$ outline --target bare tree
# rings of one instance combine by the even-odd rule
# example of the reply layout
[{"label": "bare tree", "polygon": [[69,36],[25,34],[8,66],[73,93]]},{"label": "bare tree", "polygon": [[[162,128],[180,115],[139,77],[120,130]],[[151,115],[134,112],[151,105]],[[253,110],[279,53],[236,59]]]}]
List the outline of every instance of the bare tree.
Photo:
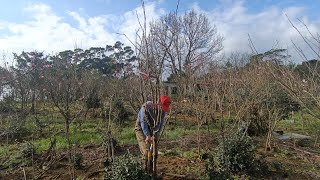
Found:
[{"label": "bare tree", "polygon": [[[76,70],[76,65],[75,60],[71,51],[64,51],[52,57],[51,61],[48,61],[48,69],[44,75],[44,79],[45,83],[44,86],[47,96],[63,117],[65,121],[65,135],[68,145],[68,154],[70,166],[73,161],[72,154],[72,143],[70,137],[71,136],[70,127],[71,123],[80,115],[83,110],[85,106],[84,99],[86,99],[86,95],[82,89],[83,83],[81,76]],[[72,165],[72,169],[69,169],[72,174],[72,178],[76,177],[75,176],[74,168]]]},{"label": "bare tree", "polygon": [[[180,93],[181,97],[182,97],[187,88],[192,89],[190,82],[193,74],[211,60],[222,50],[222,44],[223,38],[218,34],[216,26],[211,26],[207,17],[203,14],[199,14],[193,10],[182,15],[178,15],[177,10],[174,13],[170,13],[160,18],[160,20],[150,22],[150,32],[147,26],[147,15],[145,12],[144,3],[142,0],[143,18],[137,16],[139,23],[139,29],[136,40],[133,44],[135,46],[138,60],[138,64],[137,67],[140,72],[141,79],[139,83],[132,81],[136,86],[138,96],[130,98],[136,102],[144,102],[148,96],[151,97],[154,102],[159,102],[159,98],[160,94],[164,94],[162,81],[164,70],[169,69],[171,74],[179,83],[181,92]],[[157,139],[153,143],[153,153],[156,154],[157,148]],[[153,160],[153,172],[156,176],[156,159]],[[152,131],[157,127],[160,119],[157,119]],[[179,0],[178,2],[177,9],[179,5]]]},{"label": "bare tree", "polygon": [[213,61],[215,56],[221,51],[223,47],[222,45],[223,37],[218,34],[217,27],[211,24],[208,19],[204,14],[200,14],[193,10],[182,15],[178,15],[177,13],[170,13],[163,17],[158,21],[151,23],[151,31],[153,34],[155,41],[153,42],[157,44],[158,49],[162,51],[164,56],[166,68],[171,69],[171,76],[175,77],[179,83],[183,83],[180,86],[181,93],[185,91],[186,86],[188,86],[188,79],[187,74],[192,75],[200,68],[208,63]]},{"label": "bare tree", "polygon": [[[297,101],[304,111],[305,111],[310,115],[316,120],[320,120],[320,116],[319,112],[320,108],[320,68],[319,53],[320,47],[319,34],[314,34],[316,33],[310,31],[308,27],[303,21],[298,19],[307,32],[307,34],[303,34],[301,30],[293,23],[287,15],[289,21],[291,25],[297,32],[300,36],[304,43],[311,51],[314,58],[313,60],[308,60],[305,50],[301,49],[302,44],[298,44],[292,41],[296,51],[304,61],[301,65],[290,65],[284,66],[278,65],[270,66],[269,68],[271,73],[276,80],[286,91],[295,101]],[[320,136],[320,131],[317,132],[315,147]],[[307,39],[307,36],[312,37]],[[303,124],[303,118],[302,121]]]},{"label": "bare tree", "polygon": [[[301,65],[294,68],[287,66],[276,66],[270,67],[271,72],[273,76],[276,80],[287,92],[295,101],[297,101],[304,111],[306,111],[310,115],[317,120],[320,120],[320,113],[319,115],[320,107],[320,102],[319,95],[320,89],[319,68],[317,68],[318,61],[312,65],[307,62]],[[307,71],[299,71],[299,67],[307,69]],[[317,139],[318,139],[320,135],[318,131]],[[318,142],[316,141],[315,145]],[[303,118],[302,121],[303,123]]]}]

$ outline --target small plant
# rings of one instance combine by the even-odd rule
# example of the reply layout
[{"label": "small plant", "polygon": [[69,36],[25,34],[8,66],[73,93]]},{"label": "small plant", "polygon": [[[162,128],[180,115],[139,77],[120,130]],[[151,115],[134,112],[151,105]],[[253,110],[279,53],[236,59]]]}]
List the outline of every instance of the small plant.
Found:
[{"label": "small plant", "polygon": [[151,176],[146,173],[141,166],[141,163],[137,160],[128,152],[126,154],[115,159],[115,161],[109,166],[105,168],[106,174],[105,179],[110,180],[147,180],[151,179]]},{"label": "small plant", "polygon": [[[10,113],[15,112],[15,110],[12,106],[12,105],[8,103],[4,100],[3,100],[1,101],[0,102],[0,112],[5,113]],[[7,99],[5,96],[4,99]]]},{"label": "small plant", "polygon": [[120,98],[115,98],[112,103],[113,103],[114,112],[115,120],[116,122],[120,124],[124,124],[125,121],[128,120],[131,114],[125,107],[123,100]]},{"label": "small plant", "polygon": [[5,130],[4,131],[6,132],[8,140],[9,139],[21,139],[28,134],[30,134],[30,132],[26,127],[26,115],[22,113],[17,116],[9,116],[7,117],[9,121],[8,125],[7,125]]},{"label": "small plant", "polygon": [[22,144],[20,148],[20,151],[21,157],[28,159],[31,159],[36,153],[36,149],[34,145],[35,144],[30,143],[32,142],[27,142],[23,144]]},{"label": "small plant", "polygon": [[36,131],[39,136],[40,137],[41,137],[44,129],[45,128],[47,127],[47,124],[43,123],[45,122],[40,121],[40,119],[36,117],[35,116],[34,126],[35,124]]},{"label": "small plant", "polygon": [[78,169],[82,168],[83,156],[81,153],[76,153],[74,156],[74,166],[77,170]]},{"label": "small plant", "polygon": [[100,108],[101,106],[101,100],[98,95],[96,91],[94,90],[95,91],[91,92],[87,100],[86,101],[86,106],[88,109],[95,108],[93,109],[97,108]]},{"label": "small plant", "polygon": [[239,173],[243,173],[247,172],[251,170],[254,164],[255,156],[255,148],[251,139],[251,138],[240,133],[237,133],[226,138],[224,142],[220,142],[219,146],[213,156],[208,159],[206,166],[206,172],[210,179],[227,179],[232,177],[232,174]]},{"label": "small plant", "polygon": [[33,159],[36,154],[36,148],[33,143],[29,142],[25,142],[27,143],[23,143],[20,147],[20,151],[17,155],[17,156],[12,158],[12,161],[10,166],[14,166],[13,167],[18,164],[22,165],[22,166],[26,165],[26,166],[30,165],[33,160]]}]

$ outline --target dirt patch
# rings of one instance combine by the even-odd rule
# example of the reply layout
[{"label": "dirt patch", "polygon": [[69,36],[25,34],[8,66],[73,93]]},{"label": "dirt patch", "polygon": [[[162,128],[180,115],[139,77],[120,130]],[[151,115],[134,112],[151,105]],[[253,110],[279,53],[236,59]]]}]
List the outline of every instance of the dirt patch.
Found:
[{"label": "dirt patch", "polygon": [[[48,169],[44,170],[45,166],[41,167],[35,162],[35,165],[32,167],[19,167],[4,171],[2,171],[0,175],[0,179],[12,179],[12,177],[16,177],[13,179],[70,179],[73,173],[77,177],[85,178],[90,176],[94,174],[93,179],[94,179],[100,176],[100,173],[96,174],[95,173],[100,171],[103,167],[104,157],[103,148],[98,146],[90,146],[89,148],[85,147],[77,148],[76,152],[82,154],[83,159],[82,166],[78,169],[73,170],[68,162],[67,156],[65,151],[57,152],[56,157],[59,160],[50,165]],[[46,165],[47,161],[43,164]]]},{"label": "dirt patch", "polygon": [[[197,137],[191,136],[187,136],[174,140],[164,140],[160,142],[159,152],[163,152],[166,150],[174,150],[176,154],[160,154],[158,160],[158,173],[164,180],[197,179],[205,174],[205,162],[199,159],[198,156],[191,156],[183,154],[179,154],[180,152],[184,153],[188,151],[196,154],[198,145]],[[293,179],[306,179],[319,177],[319,173],[313,170],[320,170],[320,165],[319,158],[314,155],[297,149],[293,147],[284,147],[279,145],[279,148],[273,152],[265,153],[263,146],[258,146],[258,155],[261,157],[265,157],[272,170],[268,177],[270,176]],[[0,179],[33,179],[36,177],[39,179],[70,179],[72,172],[66,156],[66,151],[57,152],[57,156],[61,157],[65,156],[55,163],[49,169],[45,171],[40,168],[24,167],[18,167],[8,170],[9,169],[0,171]],[[74,171],[75,176],[81,179],[103,179],[104,173],[104,160],[105,162],[103,146],[97,145],[86,145],[88,146],[76,148],[76,153],[79,153],[83,155],[82,167]],[[215,148],[218,139],[210,135],[201,134],[200,148],[205,150]],[[140,156],[138,145],[134,144],[135,145],[121,145],[116,148],[116,156],[122,155],[128,151],[137,157]],[[264,140],[259,138],[254,140],[258,144],[263,144]]]},{"label": "dirt patch", "polygon": [[[59,157],[65,156],[65,158],[61,158],[58,162],[52,164],[48,170],[43,170],[39,168],[27,167],[19,167],[8,170],[3,170],[0,175],[0,179],[11,179],[14,177],[17,179],[31,179],[35,178],[40,179],[69,179],[72,175],[73,171],[70,165],[68,165],[68,161],[66,157],[66,151],[62,152],[59,152]],[[162,175],[163,179],[197,179],[193,174],[201,169],[204,169],[204,163],[196,159],[190,159],[182,157],[174,156],[167,156],[159,155],[158,162],[158,172]],[[74,170],[75,177],[87,179],[102,179],[104,174],[104,162],[105,160],[103,147],[95,145],[88,145],[88,146],[77,148],[76,152],[82,154],[83,158],[82,167],[79,169]],[[117,147],[116,154],[117,156],[123,154],[129,150],[130,152],[138,157],[140,154],[139,150],[138,145],[125,145]]]},{"label": "dirt patch", "polygon": [[200,134],[200,140],[198,143],[198,137],[196,136],[185,136],[175,140],[161,140],[159,147],[161,152],[161,149],[172,149],[179,148],[183,150],[191,150],[199,147],[197,146],[200,145],[200,148],[205,150],[209,150],[215,148],[218,143],[218,139],[212,136],[213,135],[204,134]]},{"label": "dirt patch", "polygon": [[203,172],[205,166],[204,162],[203,162],[198,159],[191,159],[182,157],[172,156],[160,156],[158,160],[158,172],[160,172],[160,174],[163,174],[163,179],[192,179],[198,179],[199,176],[204,174],[204,170]]}]

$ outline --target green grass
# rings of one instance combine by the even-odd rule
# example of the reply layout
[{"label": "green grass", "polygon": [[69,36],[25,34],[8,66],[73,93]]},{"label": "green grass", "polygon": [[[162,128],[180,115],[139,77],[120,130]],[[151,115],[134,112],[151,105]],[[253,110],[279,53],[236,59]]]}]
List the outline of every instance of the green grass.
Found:
[{"label": "green grass", "polygon": [[85,122],[87,123],[83,123],[81,128],[83,129],[90,130],[88,129],[92,130],[95,130],[97,127],[97,123],[93,122]]},{"label": "green grass", "polygon": [[[72,144],[82,145],[91,144],[98,144],[102,142],[102,139],[100,134],[95,132],[85,131],[79,131],[75,132],[72,132],[70,138]],[[48,149],[50,145],[50,139],[48,138],[44,138],[42,139],[36,140],[33,142],[38,152],[42,152]],[[68,143],[67,140],[63,134],[61,135],[56,136],[56,148],[59,149],[65,149],[68,147]]]},{"label": "green grass", "polygon": [[283,130],[286,132],[292,132],[297,133],[314,136],[320,133],[320,121],[315,119],[311,116],[307,114],[305,114],[303,115],[303,119],[302,121],[299,113],[295,113],[293,116],[285,120],[282,120],[277,123],[276,129]]},{"label": "green grass", "polygon": [[[0,164],[3,164],[4,166],[11,167],[17,164],[21,164],[21,165],[29,163],[28,161],[21,157],[21,151],[20,147],[23,143],[18,144],[0,145]],[[80,130],[73,126],[71,128],[71,134],[70,139],[72,144],[76,144],[81,146],[88,144],[98,144],[102,142],[101,134],[92,128],[89,128]],[[48,149],[51,143],[50,138],[41,138],[33,140],[26,138],[26,140],[29,140],[35,147],[37,155],[42,153]],[[55,136],[56,140],[56,147],[58,150],[63,149],[68,149],[68,143],[66,138],[64,134],[64,128],[63,124],[59,124],[61,127],[62,132]],[[92,127],[93,123],[84,125],[84,127]],[[33,127],[30,124],[29,128]],[[51,135],[55,132],[50,132]]]},{"label": "green grass", "polygon": [[13,144],[14,145],[6,145],[0,146],[0,159],[11,155],[12,154],[18,151],[18,149],[17,145]]},{"label": "green grass", "polygon": [[21,150],[19,149],[19,145],[15,144],[9,144],[11,145],[0,146],[0,166],[9,167],[13,167],[18,164],[22,165],[20,166],[28,165],[30,162],[26,159],[21,157]]},{"label": "green grass", "polygon": [[136,142],[136,136],[134,130],[134,126],[129,126],[131,125],[127,126],[123,128],[122,129],[119,133],[115,133],[114,135],[117,140],[118,140],[119,144],[135,144]]},{"label": "green grass", "polygon": [[74,143],[83,145],[84,144],[98,144],[102,142],[102,139],[100,134],[96,132],[84,131],[80,131],[82,132],[73,133],[71,136],[71,141]]},{"label": "green grass", "polygon": [[[192,125],[184,123],[178,122],[174,125],[168,125],[165,129],[164,133],[162,134],[162,138],[169,139],[176,139],[180,138],[184,136],[194,135],[198,133],[197,129],[197,125]],[[137,143],[136,140],[136,136],[134,130],[134,123],[132,122],[125,125],[127,126],[121,127],[114,127],[114,137],[118,140],[119,144],[133,144]],[[205,127],[201,127],[200,132],[201,133],[208,133],[208,131]],[[216,131],[217,130],[212,128],[214,127],[210,127],[210,132]]]},{"label": "green grass", "polygon": [[[197,125],[192,124],[188,123],[184,123],[180,121],[179,120],[176,124],[172,125],[167,125],[162,135],[162,138],[171,140],[180,138],[184,136],[190,136],[194,135],[198,133],[197,129]],[[130,122],[123,127],[118,127],[115,125],[113,125],[113,136],[118,140],[119,144],[135,144],[137,143],[136,136],[134,130],[134,122]],[[208,133],[207,127],[201,127],[200,129],[200,133]],[[210,133],[211,133],[218,130],[214,127],[210,127]]]},{"label": "green grass", "polygon": [[192,149],[189,151],[184,150],[180,148],[174,148],[176,149],[163,150],[163,155],[166,156],[176,156],[188,158],[194,158],[198,157],[198,153],[195,151],[197,151],[196,149]]},{"label": "green grass", "polygon": [[[163,133],[163,138],[172,140],[173,139],[178,139],[184,136],[189,136],[196,135],[198,133],[197,126],[193,126],[188,128],[186,128],[183,126],[170,126],[172,127],[167,127]],[[206,127],[200,127],[200,134],[207,133],[208,133],[208,131]],[[210,128],[210,133],[215,132],[218,130],[211,127]]]},{"label": "green grass", "polygon": [[167,139],[177,139],[183,136],[195,134],[196,133],[196,129],[195,128],[191,129],[186,129],[182,127],[177,127],[173,128],[167,129],[163,132],[163,137]]}]

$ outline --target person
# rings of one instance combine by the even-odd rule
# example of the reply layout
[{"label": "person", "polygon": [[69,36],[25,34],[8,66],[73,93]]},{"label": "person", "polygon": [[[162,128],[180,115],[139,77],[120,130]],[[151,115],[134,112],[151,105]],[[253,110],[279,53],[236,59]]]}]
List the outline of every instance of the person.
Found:
[{"label": "person", "polygon": [[[154,133],[156,137],[154,138],[160,137],[159,136],[164,124],[164,119],[166,114],[169,110],[169,107],[171,103],[171,100],[169,96],[160,96],[160,104],[155,104],[154,105],[152,101],[148,101],[142,105],[138,113],[136,122],[135,127],[135,132],[139,147],[143,159],[147,156],[147,152],[146,148],[149,147],[152,142],[154,137],[153,133]],[[154,128],[154,123],[156,123],[156,125]]]}]

